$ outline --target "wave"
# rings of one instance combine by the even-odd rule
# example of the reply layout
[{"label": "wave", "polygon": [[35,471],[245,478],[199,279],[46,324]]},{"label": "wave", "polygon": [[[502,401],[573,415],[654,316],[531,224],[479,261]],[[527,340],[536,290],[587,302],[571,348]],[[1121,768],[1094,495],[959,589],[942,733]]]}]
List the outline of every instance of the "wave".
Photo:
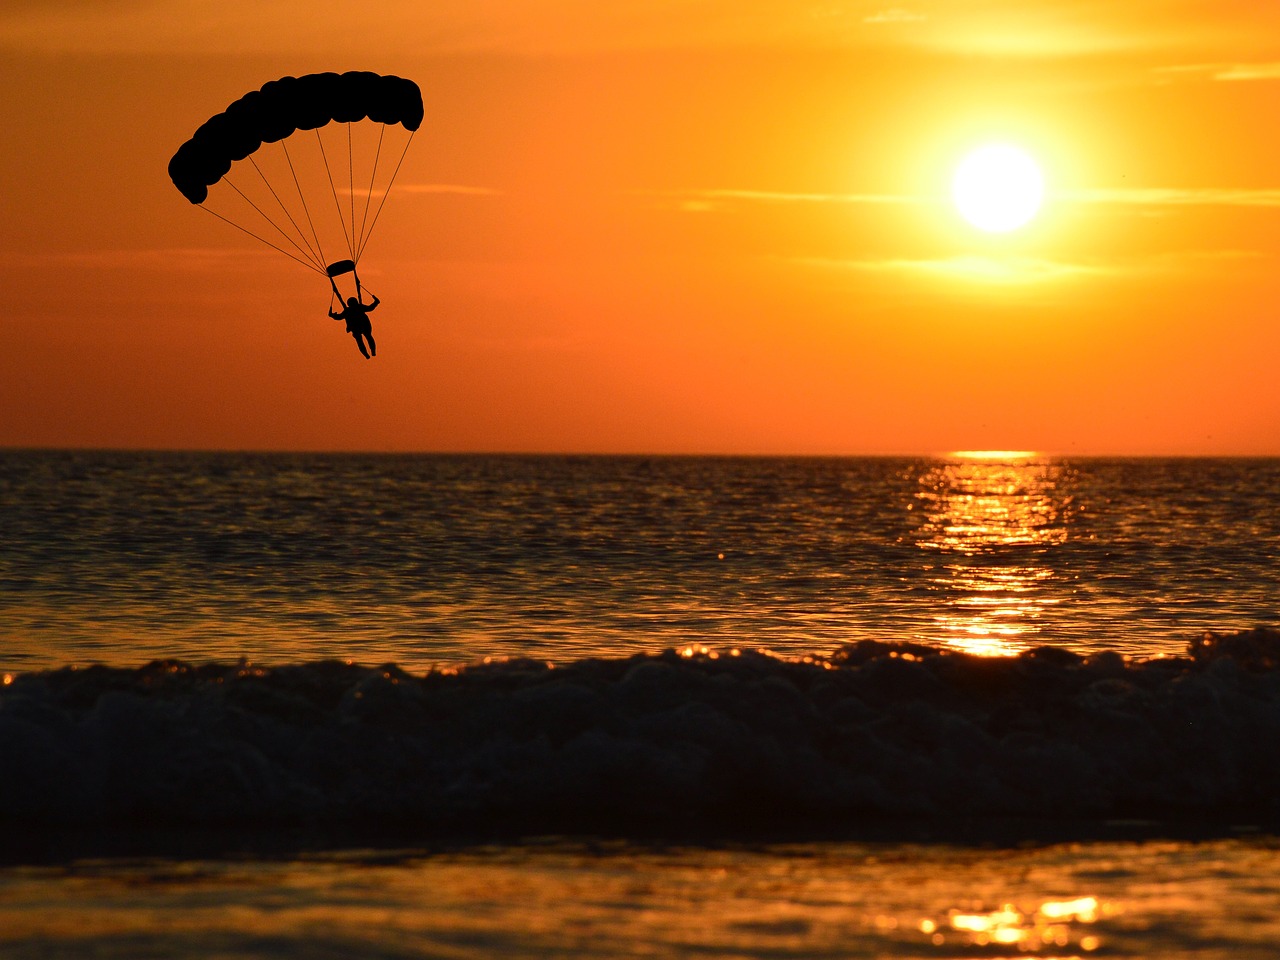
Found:
[{"label": "wave", "polygon": [[696,649],[559,664],[509,659],[413,676],[390,664],[374,669],[336,660],[273,667],[157,661],[136,669],[91,666],[5,676],[0,696],[0,817],[8,824],[51,826],[397,823],[432,831],[466,827],[633,830],[669,827],[870,823],[887,818],[1197,818],[1275,822],[1280,804],[1280,631],[1262,628],[1234,635],[1209,634],[1191,644],[1186,656],[1143,660],[1041,647],[1012,658],[983,658],[911,643],[859,642],[830,655],[793,659],[753,651]]}]

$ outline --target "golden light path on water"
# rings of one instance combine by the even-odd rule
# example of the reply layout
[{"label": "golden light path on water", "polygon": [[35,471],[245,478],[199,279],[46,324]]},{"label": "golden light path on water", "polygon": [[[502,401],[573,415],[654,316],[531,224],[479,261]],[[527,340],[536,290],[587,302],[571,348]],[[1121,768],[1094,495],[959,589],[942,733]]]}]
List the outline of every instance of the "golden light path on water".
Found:
[{"label": "golden light path on water", "polygon": [[921,475],[911,510],[919,513],[916,544],[929,558],[924,568],[932,592],[938,596],[937,639],[953,648],[980,655],[1013,655],[1034,645],[1040,617],[1061,601],[1061,593],[1054,590],[1055,571],[1045,560],[1048,552],[1066,543],[1072,499],[1060,491],[1063,467],[1030,451],[959,451]]}]

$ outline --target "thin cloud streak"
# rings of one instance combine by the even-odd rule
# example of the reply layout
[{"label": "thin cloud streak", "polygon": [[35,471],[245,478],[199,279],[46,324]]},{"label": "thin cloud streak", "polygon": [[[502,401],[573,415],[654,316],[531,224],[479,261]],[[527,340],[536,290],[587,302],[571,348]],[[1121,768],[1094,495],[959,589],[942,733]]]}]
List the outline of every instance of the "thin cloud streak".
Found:
[{"label": "thin cloud streak", "polygon": [[[396,195],[444,195],[467,196],[501,196],[503,192],[493,188],[443,183],[401,183],[397,182],[392,189]],[[366,188],[357,188],[353,189],[349,188],[338,188],[338,193],[345,196],[368,197],[379,198],[387,194],[386,188],[370,190]]]},{"label": "thin cloud streak", "polygon": [[921,22],[928,19],[927,15],[898,7],[884,9],[863,18],[863,22],[871,24],[896,24]]},{"label": "thin cloud streak", "polygon": [[[1280,208],[1280,188],[1209,188],[1092,188],[1054,191],[1048,199],[1056,202],[1137,206],[1202,206]],[[794,192],[738,189],[701,189],[684,191],[654,192],[650,194],[682,200],[682,209],[698,212],[716,209],[717,202],[736,201],[776,203],[903,205],[937,202],[939,198],[925,198],[903,194]]]},{"label": "thin cloud streak", "polygon": [[1056,192],[1052,199],[1069,202],[1092,204],[1108,204],[1134,206],[1202,206],[1280,208],[1280,188],[1241,189],[1237,188],[1096,188],[1092,189]]},{"label": "thin cloud streak", "polygon": [[410,183],[397,183],[394,190],[398,193],[435,194],[450,194],[474,196],[495,196],[502,195],[502,191],[493,188],[443,183],[424,183],[420,184]]},{"label": "thin cloud streak", "polygon": [[1009,286],[1024,286],[1075,279],[1116,277],[1166,273],[1183,269],[1189,264],[1257,259],[1263,255],[1253,250],[1194,250],[1176,252],[1125,262],[1102,264],[1027,257],[994,257],[966,255],[932,258],[835,259],[805,258],[792,261],[818,268],[848,270],[865,273],[925,275],[973,283]]},{"label": "thin cloud streak", "polygon": [[920,198],[898,194],[858,193],[822,193],[732,189],[699,189],[678,191],[644,191],[649,195],[671,198],[683,201],[682,208],[691,211],[702,211],[714,209],[717,202],[735,200],[766,203],[853,204],[887,205],[920,203]]},{"label": "thin cloud streak", "polygon": [[1215,81],[1232,82],[1280,80],[1280,62],[1256,62],[1254,63],[1212,63],[1192,64],[1157,68],[1153,71],[1160,77],[1206,77]]},{"label": "thin cloud streak", "polygon": [[1087,276],[1105,276],[1121,272],[1114,268],[1088,264],[1072,263],[1035,258],[1002,258],[975,256],[957,256],[955,257],[919,259],[897,258],[878,260],[824,261],[828,265],[866,272],[885,273],[918,273],[965,281],[1004,285],[1027,285]]}]

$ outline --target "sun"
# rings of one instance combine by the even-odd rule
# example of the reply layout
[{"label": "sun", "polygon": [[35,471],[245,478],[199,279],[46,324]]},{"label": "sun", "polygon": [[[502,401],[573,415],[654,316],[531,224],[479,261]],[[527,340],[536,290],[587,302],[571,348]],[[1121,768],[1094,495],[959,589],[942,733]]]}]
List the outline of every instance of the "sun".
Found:
[{"label": "sun", "polygon": [[952,195],[959,213],[971,225],[987,232],[1004,233],[1017,229],[1031,220],[1040,208],[1044,189],[1043,177],[1033,158],[1018,147],[1008,144],[990,144],[971,151],[959,164],[952,183]]}]

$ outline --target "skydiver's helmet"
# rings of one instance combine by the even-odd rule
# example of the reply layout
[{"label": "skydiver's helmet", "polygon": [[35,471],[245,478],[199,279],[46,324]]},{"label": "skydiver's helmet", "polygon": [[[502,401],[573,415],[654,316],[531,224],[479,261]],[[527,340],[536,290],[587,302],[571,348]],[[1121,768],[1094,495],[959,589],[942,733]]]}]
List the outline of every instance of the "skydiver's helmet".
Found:
[{"label": "skydiver's helmet", "polygon": [[347,302],[347,306],[351,307],[355,307],[359,305],[359,301],[358,298],[353,296],[348,298]]}]

